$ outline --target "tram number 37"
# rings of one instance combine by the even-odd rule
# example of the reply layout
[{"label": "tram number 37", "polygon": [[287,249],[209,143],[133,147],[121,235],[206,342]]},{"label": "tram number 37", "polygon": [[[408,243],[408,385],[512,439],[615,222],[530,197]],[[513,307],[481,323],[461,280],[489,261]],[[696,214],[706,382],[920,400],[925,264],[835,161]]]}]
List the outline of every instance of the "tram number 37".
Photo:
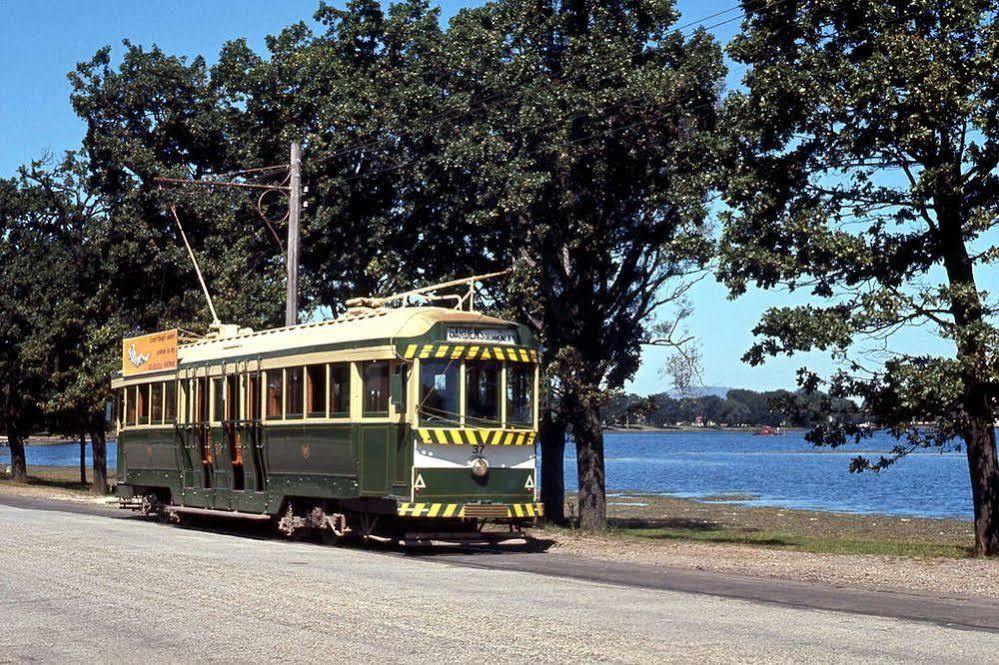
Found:
[{"label": "tram number 37", "polygon": [[481,444],[477,444],[479,445],[474,445],[472,446],[472,450],[473,454],[477,455],[481,455],[484,451],[485,450],[485,446]]}]

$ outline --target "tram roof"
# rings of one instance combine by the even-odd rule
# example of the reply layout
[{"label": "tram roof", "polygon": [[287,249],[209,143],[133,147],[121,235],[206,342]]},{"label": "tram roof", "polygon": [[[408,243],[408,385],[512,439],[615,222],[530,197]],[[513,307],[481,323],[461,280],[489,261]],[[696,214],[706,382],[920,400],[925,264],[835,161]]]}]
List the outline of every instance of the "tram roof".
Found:
[{"label": "tram roof", "polygon": [[286,350],[292,352],[311,347],[355,343],[359,346],[378,341],[421,337],[437,323],[510,326],[514,323],[479,313],[440,307],[405,307],[401,308],[381,308],[353,311],[335,319],[259,331],[242,330],[236,334],[198,340],[181,344],[178,349],[178,364],[199,362],[227,357],[274,353]]}]

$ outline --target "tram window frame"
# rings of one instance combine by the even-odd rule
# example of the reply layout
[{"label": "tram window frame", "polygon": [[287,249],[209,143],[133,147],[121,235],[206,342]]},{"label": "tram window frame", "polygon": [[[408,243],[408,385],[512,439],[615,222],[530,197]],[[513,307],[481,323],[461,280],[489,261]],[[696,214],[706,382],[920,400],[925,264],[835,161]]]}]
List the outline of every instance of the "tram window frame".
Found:
[{"label": "tram window frame", "polygon": [[138,424],[137,417],[136,390],[137,386],[131,386],[125,389],[125,417],[124,424],[127,426],[135,426]]},{"label": "tram window frame", "polygon": [[150,425],[149,412],[149,384],[139,384],[135,386],[136,410],[136,425]]},{"label": "tram window frame", "polygon": [[113,408],[114,412],[112,422],[114,429],[119,429],[125,424],[124,417],[124,409],[125,403],[124,398],[125,388],[118,388],[113,391],[113,399],[114,403]]},{"label": "tram window frame", "polygon": [[210,421],[210,406],[209,381],[206,376],[199,376],[194,379],[195,391],[195,401],[194,416],[195,422],[202,424]]},{"label": "tram window frame", "polygon": [[222,422],[225,418],[225,381],[223,376],[214,376],[210,378],[211,404],[210,422]]},{"label": "tram window frame", "polygon": [[[422,424],[437,427],[459,427],[461,423],[462,399],[462,381],[461,362],[446,358],[421,360],[417,379],[418,387],[417,415]],[[451,402],[455,411],[450,411],[442,406]],[[433,406],[427,406],[432,397]],[[453,387],[447,387],[453,380]]]},{"label": "tram window frame", "polygon": [[[285,419],[303,419],[305,415],[306,402],[305,387],[305,366],[286,367],[285,374]],[[293,395],[293,388],[297,380],[297,385],[298,395]],[[292,410],[297,400],[297,410]]]},{"label": "tram window frame", "polygon": [[[465,377],[463,410],[466,426],[474,427],[497,428],[502,427],[503,405],[503,362],[498,360],[485,360],[477,359],[465,362]],[[492,399],[495,416],[473,414],[472,409],[473,401],[471,396],[480,394],[481,385],[472,386],[473,381],[480,380],[484,376],[487,369],[494,371],[492,390]],[[488,381],[485,387],[487,394],[489,389]],[[478,399],[476,403],[478,407]]]},{"label": "tram window frame", "polygon": [[[535,365],[527,363],[508,363],[507,366],[504,395],[506,414],[506,426],[518,428],[532,428],[534,424],[535,400]],[[515,387],[514,380],[516,374],[521,374],[526,388],[526,403],[521,403],[526,413],[527,419],[523,420],[513,417],[515,412],[512,393]]]},{"label": "tram window frame", "polygon": [[177,381],[170,380],[165,382],[163,388],[164,397],[163,418],[164,424],[174,424],[177,420]]},{"label": "tram window frame", "polygon": [[408,393],[409,363],[393,361],[392,366],[390,371],[391,377],[399,377],[394,380],[390,377],[390,401],[397,414],[406,414],[408,405]]},{"label": "tram window frame", "polygon": [[305,379],[305,417],[310,418],[326,418],[329,408],[328,401],[329,396],[327,388],[328,364],[307,364],[304,369]]},{"label": "tram window frame", "polygon": [[149,394],[150,418],[150,424],[157,425],[163,423],[163,403],[164,397],[163,390],[163,382],[154,382],[150,384]]},{"label": "tram window frame", "polygon": [[179,382],[179,406],[178,413],[181,415],[179,421],[186,424],[193,422],[192,412],[193,406],[193,402],[192,398],[193,392],[192,388],[193,382],[189,379],[184,379]]},{"label": "tram window frame", "polygon": [[259,421],[262,417],[263,401],[261,387],[263,384],[261,372],[255,372],[245,376],[245,387],[246,393],[245,398],[247,419],[253,421]]},{"label": "tram window frame", "polygon": [[[362,386],[362,417],[385,417],[389,415],[391,372],[391,361],[386,360],[367,360],[362,362],[361,370]],[[373,378],[384,381],[377,398],[377,403],[372,404],[369,387]],[[379,376],[374,376],[370,370],[384,365],[384,373],[379,373]],[[369,408],[373,404],[374,408]]]},{"label": "tram window frame", "polygon": [[[329,380],[328,384],[330,417],[335,418],[349,418],[351,411],[351,362],[339,362],[329,364]],[[339,396],[336,391],[338,386],[340,387]],[[342,377],[337,375],[342,373]]]},{"label": "tram window frame", "polygon": [[[284,419],[284,369],[272,369],[265,372],[264,416],[267,421]],[[276,403],[272,402],[272,397],[276,397]],[[272,406],[276,407],[272,413]]]}]

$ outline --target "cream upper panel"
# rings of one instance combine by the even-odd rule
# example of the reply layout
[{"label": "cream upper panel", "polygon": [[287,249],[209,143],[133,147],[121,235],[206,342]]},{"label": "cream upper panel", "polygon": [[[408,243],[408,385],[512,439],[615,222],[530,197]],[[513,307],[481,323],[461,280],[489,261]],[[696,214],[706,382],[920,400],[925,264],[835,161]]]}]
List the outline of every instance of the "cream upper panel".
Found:
[{"label": "cream upper panel", "polygon": [[376,310],[358,315],[348,315],[334,320],[236,335],[225,339],[204,341],[182,345],[178,353],[178,361],[180,365],[219,360],[230,357],[252,356],[282,352],[293,354],[298,349],[356,342],[362,344],[374,340],[390,340],[419,336],[426,333],[437,322],[478,323],[493,325],[509,325],[508,322],[481,314],[434,307],[420,307]]}]

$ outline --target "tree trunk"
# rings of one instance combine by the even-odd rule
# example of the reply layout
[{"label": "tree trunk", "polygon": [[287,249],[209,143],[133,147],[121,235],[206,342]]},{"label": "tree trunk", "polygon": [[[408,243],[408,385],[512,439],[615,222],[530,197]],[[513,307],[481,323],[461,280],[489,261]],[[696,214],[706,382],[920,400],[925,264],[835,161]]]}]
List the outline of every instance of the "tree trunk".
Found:
[{"label": "tree trunk", "polygon": [[984,386],[966,387],[966,407],[969,419],[969,427],[965,437],[975,516],[975,554],[979,556],[990,556],[999,555],[999,460],[997,456],[995,432],[993,425],[993,413]]},{"label": "tree trunk", "polygon": [[15,432],[8,432],[8,442],[11,458],[12,477],[15,482],[27,482],[25,448],[24,441],[20,434]]},{"label": "tree trunk", "polygon": [[539,433],[541,449],[541,493],[544,506],[545,517],[549,522],[560,525],[565,523],[564,506],[565,489],[564,474],[564,456],[566,429],[564,422],[554,418],[549,412],[542,419]]},{"label": "tree trunk", "polygon": [[606,508],[604,453],[604,443],[598,408],[588,403],[579,405],[573,416],[573,437],[576,449],[578,482],[578,498],[580,529],[587,531],[603,531],[607,525]]},{"label": "tree trunk", "polygon": [[102,426],[96,426],[90,431],[93,455],[93,482],[92,489],[93,493],[103,495],[108,493],[107,467],[106,450],[106,434]]},{"label": "tree trunk", "polygon": [[86,462],[85,458],[86,450],[86,437],[85,433],[81,431],[79,435],[80,456],[79,457],[80,484],[85,486],[87,484],[86,471]]},{"label": "tree trunk", "polygon": [[967,423],[963,436],[966,446],[975,516],[975,554],[979,556],[999,555],[999,460],[997,456],[993,409],[991,404],[988,385],[984,378],[988,371],[988,343],[983,334],[984,312],[974,275],[974,264],[968,253],[962,232],[962,219],[959,213],[960,203],[953,197],[938,197],[936,204],[940,226],[944,264],[951,289],[950,307],[956,329],[957,356],[962,368],[963,393],[962,397]]}]

